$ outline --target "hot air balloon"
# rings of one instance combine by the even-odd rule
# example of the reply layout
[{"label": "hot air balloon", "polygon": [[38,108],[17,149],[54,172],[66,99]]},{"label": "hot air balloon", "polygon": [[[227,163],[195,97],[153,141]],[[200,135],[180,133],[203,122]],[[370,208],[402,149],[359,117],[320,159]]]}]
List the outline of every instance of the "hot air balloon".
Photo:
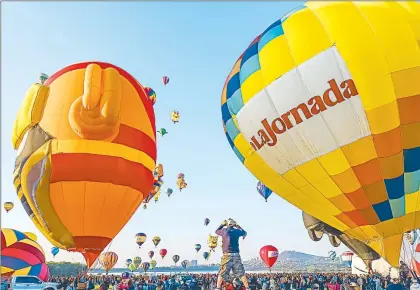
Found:
[{"label": "hot air balloon", "polygon": [[40,73],[39,78],[40,84],[44,84],[45,82],[49,77],[48,75],[44,73]]},{"label": "hot air balloon", "polygon": [[173,189],[169,188],[166,190],[166,194],[168,195],[169,198],[172,194],[173,192]]},{"label": "hot air balloon", "polygon": [[161,240],[162,239],[158,236],[155,236],[152,241],[154,242],[152,243],[156,246],[154,247],[157,247]]},{"label": "hot air balloon", "polygon": [[137,257],[139,256],[136,257],[133,259],[133,263],[136,267],[136,269],[139,267],[142,262],[142,261],[141,257]]},{"label": "hot air balloon", "polygon": [[150,267],[152,270],[156,267],[157,263],[155,260],[151,260],[150,263]]},{"label": "hot air balloon", "polygon": [[350,267],[351,267],[352,263],[352,258],[354,254],[355,253],[349,252],[351,251],[347,251],[343,253],[342,252],[341,258],[345,266]]},{"label": "hot air balloon", "polygon": [[258,193],[265,199],[266,203],[268,198],[272,193],[272,191],[270,189],[260,182],[258,182],[257,185],[257,189]]},{"label": "hot air balloon", "polygon": [[161,190],[160,192],[160,190],[155,194],[154,199],[155,203],[158,202],[160,195]]},{"label": "hot air balloon", "polygon": [[209,259],[210,255],[210,253],[208,252],[204,252],[203,254],[203,258],[207,261]]},{"label": "hot air balloon", "polygon": [[129,266],[128,264],[128,269],[132,272],[133,272],[139,267],[134,264],[132,262]]},{"label": "hot air balloon", "polygon": [[172,258],[175,264],[177,264],[177,262],[178,262],[180,258],[179,255],[174,255]]},{"label": "hot air balloon", "polygon": [[144,87],[144,89],[146,93],[147,96],[152,103],[153,106],[156,102],[156,100],[157,100],[155,91],[152,88],[148,87]]},{"label": "hot air balloon", "polygon": [[179,173],[177,178],[177,182],[176,183],[180,191],[183,191],[181,190],[187,187],[187,184],[185,180],[185,175],[183,173]]},{"label": "hot air balloon", "polygon": [[205,217],[204,224],[206,226],[210,223],[210,219],[206,218]]},{"label": "hot air balloon", "polygon": [[199,244],[195,244],[195,246],[194,247],[198,254],[199,250],[200,252],[201,246],[200,244]]},{"label": "hot air balloon", "polygon": [[112,269],[117,262],[118,260],[118,256],[116,253],[112,252],[105,252],[100,255],[99,259],[102,266],[106,272],[107,275],[109,271],[111,269]]},{"label": "hot air balloon", "polygon": [[180,114],[179,111],[174,110],[174,111],[171,112],[170,117],[172,121],[174,124],[178,123],[180,118]]},{"label": "hot air balloon", "polygon": [[358,240],[350,237],[347,235],[319,220],[304,212],[302,212],[303,221],[306,228],[310,237],[314,241],[320,241],[324,233],[329,236],[329,240],[332,246],[337,247],[342,243],[347,246],[350,250],[357,254],[364,262],[368,269],[372,269],[372,261],[380,259],[379,253],[377,253],[370,247]]},{"label": "hot air balloon", "polygon": [[330,251],[328,252],[328,256],[331,260],[335,260],[337,255],[335,251]]},{"label": "hot air balloon", "polygon": [[168,134],[168,132],[165,128],[161,128],[157,131],[162,137],[167,134]]},{"label": "hot air balloon", "polygon": [[56,247],[52,247],[51,249],[51,253],[53,256],[54,257],[59,253],[60,249]]},{"label": "hot air balloon", "polygon": [[404,235],[407,240],[410,244],[410,245],[414,245],[414,244],[416,241],[418,237],[418,233],[417,230],[411,230],[413,231],[406,232]]},{"label": "hot air balloon", "polygon": [[151,259],[152,259],[154,255],[154,251],[150,251],[149,250],[148,255],[150,258]]},{"label": "hot air balloon", "polygon": [[42,281],[47,281],[50,275],[48,267],[45,262],[46,262],[44,253],[40,245],[22,232],[13,229],[3,228],[1,230],[1,277],[6,278],[15,275],[31,275],[39,277]]},{"label": "hot air balloon", "polygon": [[4,205],[4,209],[5,209],[7,213],[14,208],[14,206],[13,202],[5,202]]},{"label": "hot air balloon", "polygon": [[147,238],[146,234],[142,233],[137,233],[136,236],[136,242],[139,247],[140,249],[142,245],[143,245]]},{"label": "hot air balloon", "polygon": [[162,259],[166,256],[167,252],[167,250],[165,249],[160,249],[159,253]]},{"label": "hot air balloon", "polygon": [[[125,71],[111,64],[98,62],[87,62],[72,65],[60,70],[47,79],[44,84],[34,84],[28,90],[15,122],[12,138],[13,146],[18,152],[14,177],[17,194],[25,210],[33,222],[52,245],[70,251],[82,253],[89,268],[104,249],[127,222],[141,203],[144,195],[150,191],[153,181],[153,172],[156,160],[155,121],[153,108],[142,87],[134,78]],[[100,214],[104,212],[113,212],[118,204],[118,215]]]},{"label": "hot air balloon", "polygon": [[278,252],[277,248],[271,245],[267,245],[263,247],[262,247],[259,252],[261,258],[270,271],[271,273],[271,268],[275,263],[277,260],[278,256]]},{"label": "hot air balloon", "polygon": [[132,262],[132,259],[126,259],[125,264],[128,268],[131,263],[132,265],[133,260]]},{"label": "hot air balloon", "polygon": [[163,76],[162,79],[163,84],[166,86],[169,82],[169,77],[165,76]]},{"label": "hot air balloon", "polygon": [[34,233],[28,232],[24,232],[25,235],[30,239],[34,241],[37,241],[37,237]]},{"label": "hot air balloon", "polygon": [[[420,228],[420,219],[413,218],[420,210],[417,204],[420,179],[420,114],[419,110],[420,90],[418,79],[420,75],[420,34],[417,23],[420,16],[420,2],[338,2],[308,2],[275,22],[253,41],[236,62],[226,81],[222,96],[222,116],[226,135],[231,147],[243,164],[262,182],[279,195],[299,208],[344,233],[365,243],[388,261],[394,267],[398,266],[403,235],[405,231]],[[396,27],[390,23],[400,23]]]},{"label": "hot air balloon", "polygon": [[162,164],[158,164],[155,168],[154,172],[154,176],[163,177],[164,175],[164,169]]},{"label": "hot air balloon", "polygon": [[181,263],[182,268],[185,270],[187,269],[189,262],[187,260],[183,260]]},{"label": "hot air balloon", "polygon": [[141,267],[145,273],[147,272],[150,267],[150,264],[147,262],[143,262],[141,265]]},{"label": "hot air balloon", "polygon": [[218,241],[218,236],[213,236],[209,234],[208,241],[208,245],[211,251],[215,252],[215,248],[217,247]]}]

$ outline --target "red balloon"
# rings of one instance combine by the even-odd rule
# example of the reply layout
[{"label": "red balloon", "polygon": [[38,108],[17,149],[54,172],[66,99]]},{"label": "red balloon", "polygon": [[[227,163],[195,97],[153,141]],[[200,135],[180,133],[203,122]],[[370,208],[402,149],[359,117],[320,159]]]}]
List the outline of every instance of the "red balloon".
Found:
[{"label": "red balloon", "polygon": [[166,255],[167,254],[167,250],[165,249],[161,249],[159,252],[159,253],[162,258],[163,259]]},{"label": "red balloon", "polygon": [[260,256],[261,258],[268,268],[270,268],[274,265],[277,260],[278,256],[278,249],[275,247],[271,245],[266,245],[260,249]]}]

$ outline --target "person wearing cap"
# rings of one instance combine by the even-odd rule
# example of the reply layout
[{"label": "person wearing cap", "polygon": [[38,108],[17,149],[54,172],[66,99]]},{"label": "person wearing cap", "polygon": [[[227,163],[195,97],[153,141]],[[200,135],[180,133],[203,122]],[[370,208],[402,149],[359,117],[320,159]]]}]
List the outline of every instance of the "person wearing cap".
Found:
[{"label": "person wearing cap", "polygon": [[234,275],[239,278],[247,289],[249,289],[248,281],[245,275],[245,271],[239,252],[239,238],[241,237],[245,238],[247,234],[233,219],[229,218],[228,221],[224,220],[217,229],[215,233],[222,237],[222,243],[223,255],[221,261],[217,280],[217,284],[216,289],[220,290],[223,281],[228,281],[230,271],[232,270]]},{"label": "person wearing cap", "polygon": [[352,290],[360,290],[360,288],[359,284],[355,282],[351,282],[349,285],[349,289]]}]

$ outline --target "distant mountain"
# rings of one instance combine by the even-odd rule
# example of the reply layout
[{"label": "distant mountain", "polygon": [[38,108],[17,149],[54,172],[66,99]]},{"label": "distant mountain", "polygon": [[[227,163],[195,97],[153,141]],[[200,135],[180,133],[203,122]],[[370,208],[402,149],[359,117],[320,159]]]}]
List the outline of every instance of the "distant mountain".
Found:
[{"label": "distant mountain", "polygon": [[278,257],[278,261],[288,261],[286,260],[295,261],[309,260],[314,261],[321,260],[325,260],[325,257],[317,256],[300,252],[294,251],[284,251],[280,253]]}]

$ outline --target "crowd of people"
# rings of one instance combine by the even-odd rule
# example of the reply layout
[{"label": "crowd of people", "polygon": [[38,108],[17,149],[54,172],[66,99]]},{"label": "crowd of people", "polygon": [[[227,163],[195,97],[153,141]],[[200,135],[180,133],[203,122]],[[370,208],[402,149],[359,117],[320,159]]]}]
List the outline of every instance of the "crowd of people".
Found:
[{"label": "crowd of people", "polygon": [[[249,286],[249,290],[384,290],[382,289],[391,290],[417,289],[417,281],[409,276],[402,278],[393,278],[389,276],[385,278],[377,275],[368,275],[332,274],[310,274],[268,273],[260,274],[252,273],[246,275]],[[58,290],[91,290],[95,289],[106,290],[213,290],[217,289],[217,274],[165,275],[140,275],[124,273],[121,275],[82,275],[75,277],[51,277],[50,281],[58,284]],[[222,290],[247,290],[240,279],[234,278],[223,283]]]}]

